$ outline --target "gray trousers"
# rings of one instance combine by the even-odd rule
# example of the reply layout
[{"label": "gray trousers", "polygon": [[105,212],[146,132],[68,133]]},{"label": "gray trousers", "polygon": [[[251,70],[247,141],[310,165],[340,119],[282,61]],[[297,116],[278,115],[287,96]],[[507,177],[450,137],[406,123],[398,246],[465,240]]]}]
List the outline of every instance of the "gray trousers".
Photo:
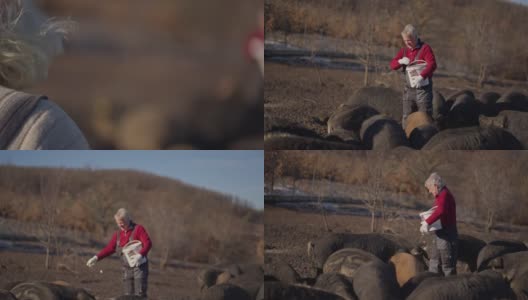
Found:
[{"label": "gray trousers", "polygon": [[124,291],[125,295],[133,295],[145,297],[147,296],[148,269],[148,261],[137,267],[132,268],[127,266],[123,266],[123,275]]},{"label": "gray trousers", "polygon": [[403,111],[402,126],[405,130],[407,123],[406,121],[408,116],[409,115],[414,112],[419,111],[425,112],[432,117],[432,112],[433,86],[432,79],[428,79],[430,80],[430,84],[426,86],[418,88],[411,88],[407,82],[404,87],[403,102]]},{"label": "gray trousers", "polygon": [[429,254],[430,258],[429,263],[429,272],[439,273],[439,267],[440,265],[444,276],[456,275],[456,269],[458,246],[458,235],[448,235],[440,233],[433,237],[432,241],[431,250]]}]

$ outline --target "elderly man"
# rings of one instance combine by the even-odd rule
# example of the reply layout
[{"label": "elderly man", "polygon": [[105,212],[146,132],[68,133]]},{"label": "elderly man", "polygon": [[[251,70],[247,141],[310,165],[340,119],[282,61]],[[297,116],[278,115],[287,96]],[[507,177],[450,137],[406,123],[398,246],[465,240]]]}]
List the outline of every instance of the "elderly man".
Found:
[{"label": "elderly man", "polygon": [[[147,297],[148,264],[147,255],[151,248],[152,244],[148,234],[143,226],[133,222],[129,214],[126,209],[120,208],[117,212],[114,217],[119,230],[113,234],[111,239],[105,248],[87,262],[87,266],[92,267],[100,260],[116,252],[120,257],[122,262],[123,270],[124,291],[126,295],[134,295],[143,297]],[[131,267],[122,253],[122,248],[128,243],[133,240],[137,240],[141,241],[142,247],[139,253],[142,257],[137,261],[136,265]]]},{"label": "elderly man", "polygon": [[[431,47],[419,39],[416,29],[412,25],[407,24],[401,34],[405,47],[400,49],[396,56],[391,61],[390,66],[393,70],[397,70],[401,68],[405,76],[405,81],[403,99],[403,111],[402,126],[405,130],[407,116],[416,110],[424,112],[432,116],[432,100],[433,96],[432,91],[433,87],[432,80],[433,73],[437,67],[434,54]],[[426,65],[419,73],[413,76],[418,79],[415,84],[411,83],[407,69],[408,66],[419,60],[425,61]]]},{"label": "elderly man", "polygon": [[437,273],[439,264],[441,264],[442,270],[445,276],[456,274],[457,248],[458,232],[456,222],[456,205],[454,197],[448,189],[440,176],[436,173],[432,173],[426,181],[425,186],[428,190],[435,198],[435,204],[436,208],[430,216],[426,219],[420,230],[422,233],[429,232],[429,226],[438,220],[441,220],[442,229],[434,231],[436,236],[433,237],[430,256],[429,271]]}]

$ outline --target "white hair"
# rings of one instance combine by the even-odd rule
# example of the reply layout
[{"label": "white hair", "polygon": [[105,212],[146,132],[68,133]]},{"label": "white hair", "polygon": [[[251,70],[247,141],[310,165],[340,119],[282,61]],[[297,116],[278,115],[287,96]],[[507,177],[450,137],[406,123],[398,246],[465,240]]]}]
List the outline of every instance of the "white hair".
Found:
[{"label": "white hair", "polygon": [[46,78],[49,66],[53,57],[62,53],[63,49],[63,42],[66,35],[74,30],[75,23],[68,20],[49,19],[33,4],[33,0],[0,0],[0,84],[6,87],[17,89],[29,87],[39,80]]},{"label": "white hair", "polygon": [[402,32],[401,33],[402,36],[411,36],[416,39],[418,38],[418,33],[415,27],[411,24],[407,24],[404,28]]},{"label": "white hair", "polygon": [[425,182],[424,186],[428,188],[434,185],[436,185],[440,191],[445,185],[445,183],[443,179],[436,173],[432,173]]},{"label": "white hair", "polygon": [[119,208],[114,216],[115,219],[121,219],[129,223],[131,222],[131,217],[128,211],[124,208]]}]

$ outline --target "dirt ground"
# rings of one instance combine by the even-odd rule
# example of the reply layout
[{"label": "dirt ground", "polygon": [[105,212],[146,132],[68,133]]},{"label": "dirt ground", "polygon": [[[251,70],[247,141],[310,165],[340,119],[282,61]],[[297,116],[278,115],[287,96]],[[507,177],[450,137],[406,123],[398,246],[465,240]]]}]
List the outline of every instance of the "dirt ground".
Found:
[{"label": "dirt ground", "polygon": [[[265,205],[265,269],[268,273],[281,264],[288,263],[304,278],[313,278],[316,270],[311,266],[306,253],[306,245],[311,240],[323,236],[326,232],[322,214],[316,211],[308,212],[304,210],[302,212],[291,208],[284,208],[273,205]],[[459,233],[472,235],[486,241],[497,239],[506,239],[510,238],[524,240],[528,239],[528,228],[520,229],[503,228],[494,231],[490,234],[486,234],[483,230],[484,227],[478,224],[470,224],[459,221],[458,227]],[[334,232],[368,233],[370,228],[370,216],[358,216],[327,214],[327,220],[329,229]],[[422,238],[419,232],[419,220],[406,220],[396,219],[385,225],[384,229],[401,236],[414,243],[427,242],[426,238]],[[458,266],[459,272],[463,272],[463,266]]]},{"label": "dirt ground", "polygon": [[[7,251],[0,251],[0,289],[14,282],[39,280],[50,281],[62,280],[69,283],[75,287],[83,287],[98,299],[108,299],[116,297],[122,294],[121,267],[118,259],[106,259],[97,263],[95,267],[91,268],[86,267],[84,263],[90,256],[78,257],[75,264],[69,263],[58,263],[58,267],[46,270],[44,266],[45,258],[44,254]],[[196,278],[201,269],[196,267],[184,266],[171,266],[163,271],[151,263],[149,270],[148,294],[150,299],[179,299],[184,300],[199,298],[199,288]],[[58,262],[64,260],[53,258]]]},{"label": "dirt ground", "polygon": [[[327,128],[325,118],[329,117],[334,110],[352,96],[354,92],[363,86],[363,71],[355,69],[317,68],[307,64],[283,63],[275,62],[268,59],[265,65],[265,81],[264,96],[265,118],[278,118],[290,121],[314,131],[320,135],[325,137]],[[434,89],[439,91],[446,97],[458,90],[467,89],[474,91],[476,96],[488,91],[505,92],[515,83],[500,83],[496,82],[484,86],[483,90],[478,90],[470,80],[460,77],[449,76],[437,70],[434,80]],[[386,84],[403,93],[403,87],[398,85],[399,74],[395,73],[382,75],[373,74],[373,84]],[[528,88],[525,83],[523,88]]]}]

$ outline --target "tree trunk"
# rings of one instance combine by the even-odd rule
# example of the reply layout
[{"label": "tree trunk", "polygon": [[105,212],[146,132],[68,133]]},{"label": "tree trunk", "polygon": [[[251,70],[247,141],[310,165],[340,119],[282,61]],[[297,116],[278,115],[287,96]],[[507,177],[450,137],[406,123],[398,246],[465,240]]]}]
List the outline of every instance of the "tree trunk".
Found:
[{"label": "tree trunk", "polygon": [[481,64],[481,65],[479,69],[479,74],[477,84],[479,88],[482,88],[484,86],[484,82],[486,81],[487,76],[487,72],[488,68],[487,64]]},{"label": "tree trunk", "polygon": [[162,256],[161,254],[160,261],[160,269],[163,270],[165,269],[168,262],[170,250],[171,249],[167,246],[166,245],[163,249]]},{"label": "tree trunk", "polygon": [[366,88],[369,84],[369,75],[370,57],[370,50],[366,50],[368,51],[365,65],[364,76],[364,85]]},{"label": "tree trunk", "polygon": [[371,213],[371,232],[375,232],[375,210],[372,210]]},{"label": "tree trunk", "polygon": [[488,213],[488,217],[486,227],[486,232],[489,233],[490,233],[494,226],[494,215],[495,215],[494,211],[489,210]]}]

